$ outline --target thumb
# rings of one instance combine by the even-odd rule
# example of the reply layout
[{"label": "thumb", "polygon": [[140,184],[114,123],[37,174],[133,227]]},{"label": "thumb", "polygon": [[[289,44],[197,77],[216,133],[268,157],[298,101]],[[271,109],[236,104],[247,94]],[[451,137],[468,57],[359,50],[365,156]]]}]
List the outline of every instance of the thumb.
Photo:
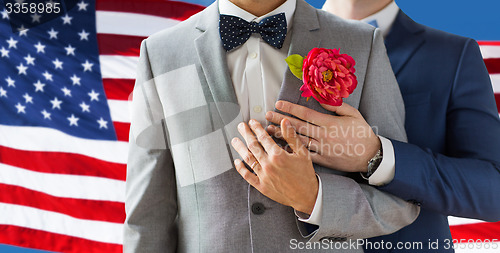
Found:
[{"label": "thumb", "polygon": [[353,107],[346,103],[342,103],[342,105],[338,106],[334,106],[326,104],[320,103],[321,106],[325,109],[329,111],[334,112],[338,115],[341,116],[356,116],[360,115],[359,111]]}]

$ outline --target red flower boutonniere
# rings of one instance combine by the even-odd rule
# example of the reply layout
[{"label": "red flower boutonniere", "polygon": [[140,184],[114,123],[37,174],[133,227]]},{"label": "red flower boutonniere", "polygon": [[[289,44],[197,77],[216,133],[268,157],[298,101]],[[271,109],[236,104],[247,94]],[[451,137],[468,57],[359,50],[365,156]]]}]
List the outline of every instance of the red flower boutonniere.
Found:
[{"label": "red flower boutonniere", "polygon": [[316,100],[321,103],[339,107],[343,103],[342,99],[348,97],[354,90],[357,86],[357,79],[355,75],[355,62],[353,58],[346,54],[340,54],[338,49],[313,48],[305,58],[297,54],[291,55],[285,59],[292,73],[304,82],[300,89],[302,92],[302,96],[308,99],[312,96]]}]

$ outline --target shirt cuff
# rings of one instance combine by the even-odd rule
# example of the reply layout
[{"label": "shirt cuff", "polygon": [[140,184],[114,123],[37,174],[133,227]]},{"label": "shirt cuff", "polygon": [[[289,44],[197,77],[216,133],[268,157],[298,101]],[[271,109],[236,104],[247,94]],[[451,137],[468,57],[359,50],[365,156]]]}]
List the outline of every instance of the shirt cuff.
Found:
[{"label": "shirt cuff", "polygon": [[310,215],[294,210],[295,214],[298,218],[298,220],[307,223],[320,226],[319,225],[321,221],[322,209],[322,184],[319,175],[316,175],[319,183],[319,187],[316,201],[313,210]]},{"label": "shirt cuff", "polygon": [[395,174],[395,160],[394,149],[391,141],[384,137],[378,136],[381,142],[382,147],[383,151],[383,157],[381,162],[379,166],[373,174],[369,178],[369,185],[380,186],[390,183],[393,179]]}]

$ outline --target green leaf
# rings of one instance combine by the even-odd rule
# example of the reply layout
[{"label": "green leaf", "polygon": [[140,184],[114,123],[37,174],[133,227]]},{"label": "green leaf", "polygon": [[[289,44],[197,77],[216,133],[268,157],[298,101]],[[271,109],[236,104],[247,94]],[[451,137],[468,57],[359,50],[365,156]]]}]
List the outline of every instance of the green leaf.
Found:
[{"label": "green leaf", "polygon": [[302,80],[303,73],[302,69],[303,65],[304,57],[301,57],[303,56],[296,54],[295,54],[288,56],[285,60],[289,67],[291,72],[298,78],[301,80]]}]

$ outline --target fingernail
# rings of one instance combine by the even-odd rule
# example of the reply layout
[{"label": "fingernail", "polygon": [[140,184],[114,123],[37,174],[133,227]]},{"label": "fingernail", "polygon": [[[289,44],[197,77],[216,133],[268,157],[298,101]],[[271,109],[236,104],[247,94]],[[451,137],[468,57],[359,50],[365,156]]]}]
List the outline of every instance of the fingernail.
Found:
[{"label": "fingernail", "polygon": [[292,127],[290,121],[289,120],[285,120],[285,122],[284,122],[287,127]]},{"label": "fingernail", "polygon": [[249,122],[250,125],[254,125],[258,122],[254,119],[251,119]]},{"label": "fingernail", "polygon": [[283,108],[283,102],[281,101],[277,101],[275,105],[276,108],[280,110]]},{"label": "fingernail", "polygon": [[235,138],[237,137],[233,138],[231,142],[234,144],[237,142],[237,138]]},{"label": "fingernail", "polygon": [[243,129],[244,127],[244,123],[239,123],[238,126],[238,128]]}]

